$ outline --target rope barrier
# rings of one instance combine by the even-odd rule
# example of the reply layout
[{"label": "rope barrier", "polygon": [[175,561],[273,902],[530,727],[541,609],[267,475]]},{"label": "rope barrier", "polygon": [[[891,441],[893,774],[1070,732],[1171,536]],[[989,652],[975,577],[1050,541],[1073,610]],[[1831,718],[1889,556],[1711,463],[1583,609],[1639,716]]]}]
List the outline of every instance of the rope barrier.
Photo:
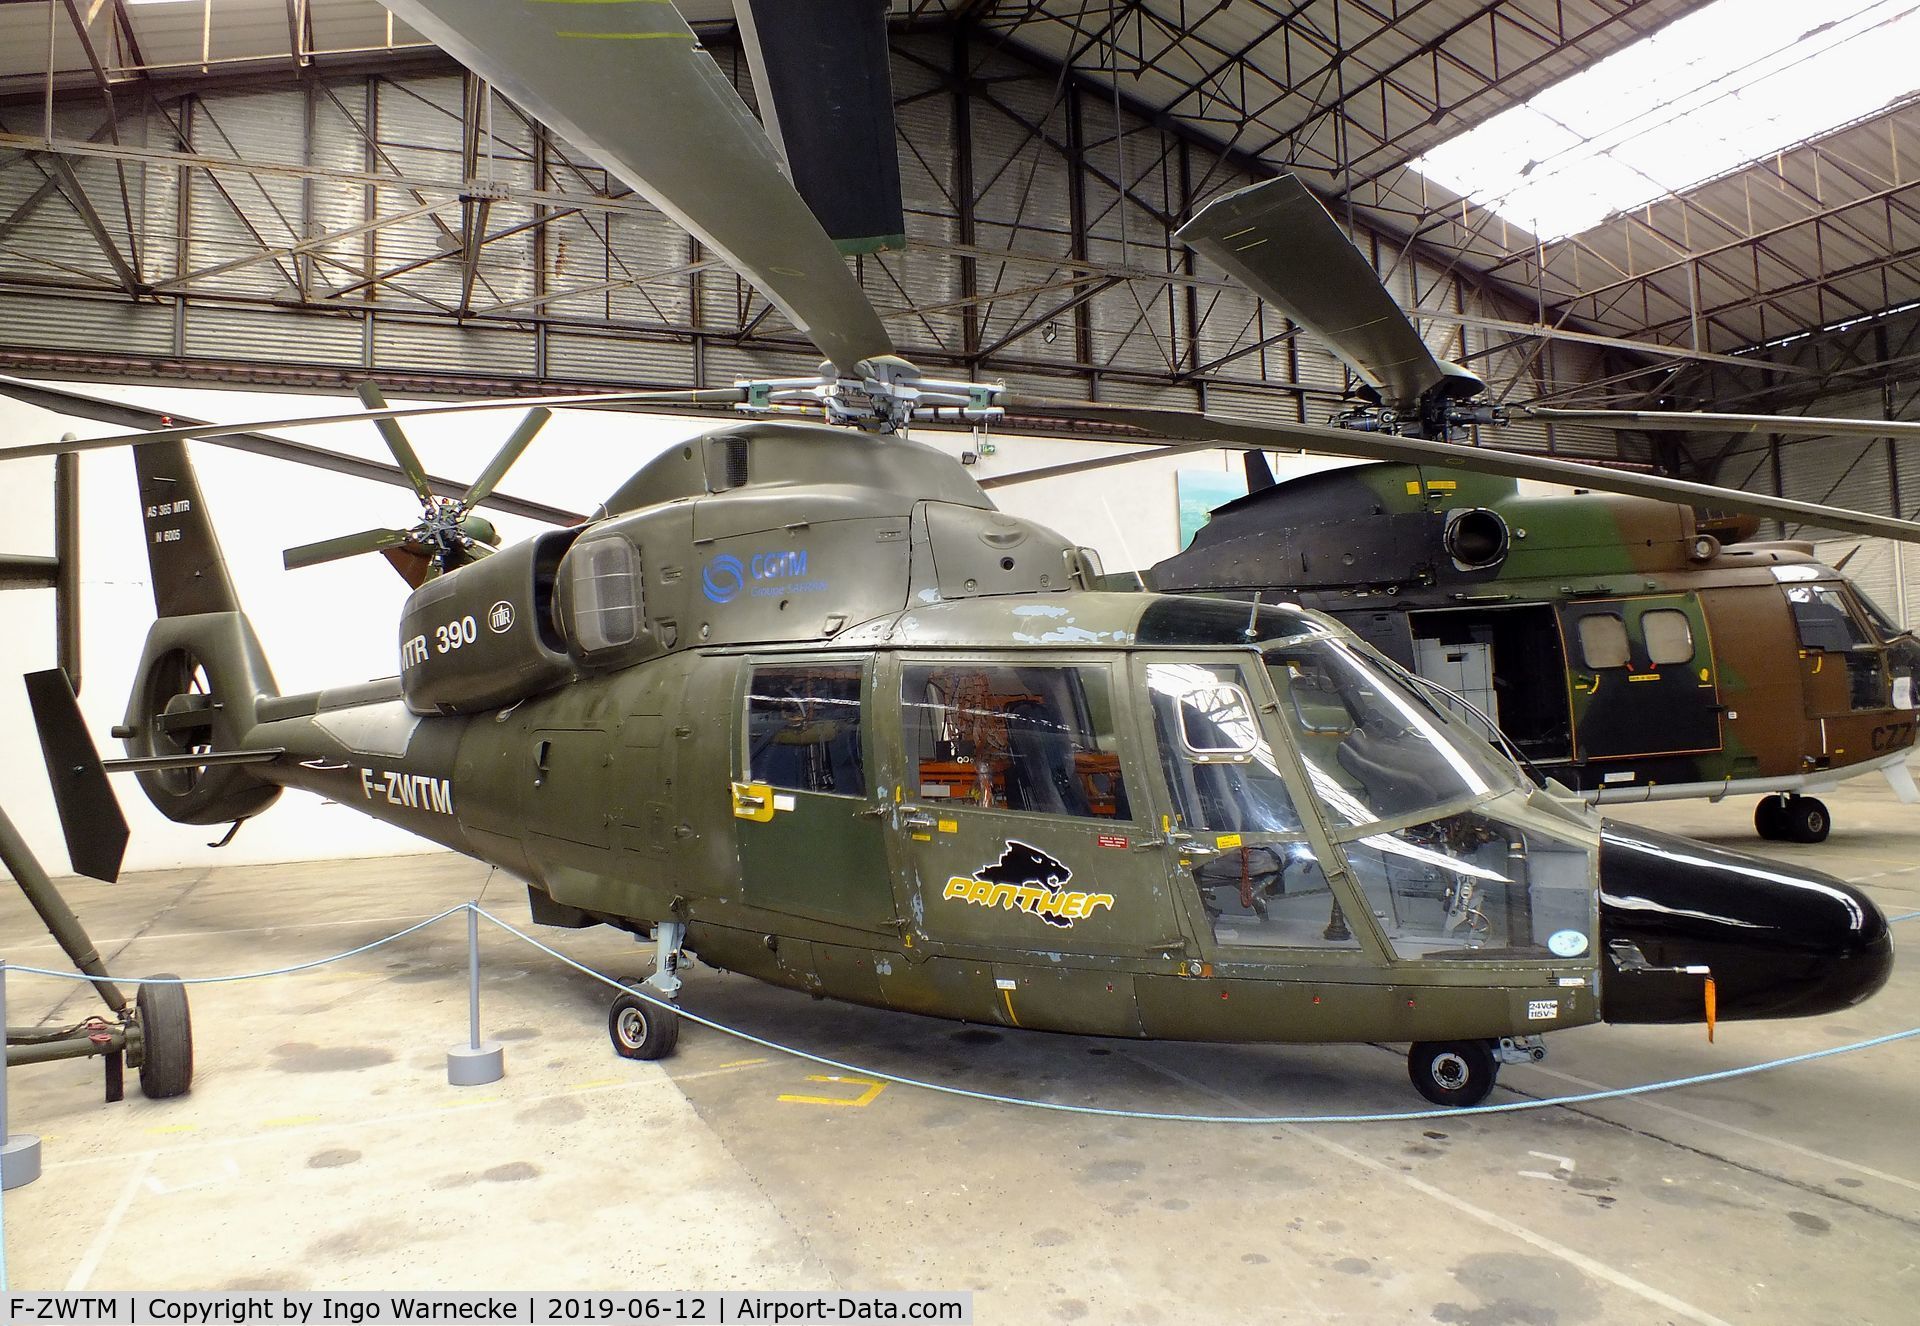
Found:
[{"label": "rope barrier", "polygon": [[[294,974],[362,955],[456,915],[472,911],[499,929],[599,983],[668,1010],[693,1023],[753,1045],[851,1074],[932,1092],[989,1103],[1070,1114],[1161,1122],[1258,1125],[1262,1126],[1410,1122],[1473,1115],[1516,1112],[1605,1101],[1724,1081],[1870,1049],[1920,1036],[1919,1027],[1764,1062],[1657,1082],[1575,1094],[1465,1107],[1443,1107],[1362,1114],[1225,1115],[1125,1109],[1117,1107],[1073,1104],[983,1091],[913,1077],[851,1063],[763,1037],[691,1011],[652,992],[599,971],[528,934],[472,901],[454,906],[388,936],[326,958],[253,973],[194,978],[113,978],[129,984],[215,984]],[[10,966],[8,970],[57,979],[88,981],[85,975],[51,969]],[[1920,917],[1919,911],[1895,920]]]}]

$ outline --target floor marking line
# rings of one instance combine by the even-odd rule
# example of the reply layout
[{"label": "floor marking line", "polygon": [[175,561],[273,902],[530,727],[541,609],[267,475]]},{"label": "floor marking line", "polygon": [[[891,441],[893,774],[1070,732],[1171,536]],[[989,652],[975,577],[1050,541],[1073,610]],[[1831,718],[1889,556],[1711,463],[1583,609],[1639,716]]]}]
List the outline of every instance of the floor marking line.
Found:
[{"label": "floor marking line", "polygon": [[804,1079],[810,1082],[863,1086],[867,1089],[856,1097],[837,1097],[803,1094],[782,1094],[776,1097],[779,1102],[808,1104],[824,1106],[865,1108],[878,1098],[886,1088],[887,1083],[866,1078],[839,1074],[810,1074]]},{"label": "floor marking line", "polygon": [[[1292,1125],[1279,1125],[1282,1132],[1383,1176],[1396,1181],[1471,1218],[1560,1259],[1581,1270],[1703,1326],[1732,1326],[1729,1322],[1590,1256],[1449,1192],[1321,1135],[1319,1131]],[[1122,1051],[1136,1062],[1246,1112],[1257,1112],[1249,1102],[1191,1077],[1177,1069]]]},{"label": "floor marking line", "polygon": [[120,1192],[73,1271],[66,1285],[66,1293],[84,1292],[103,1259],[120,1224],[151,1171],[154,1157],[149,1154],[144,1156],[129,1174]]},{"label": "floor marking line", "polygon": [[[1692,1122],[1718,1129],[1758,1143],[1773,1145],[1815,1161],[1842,1168],[1920,1193],[1920,1182],[1765,1134],[1664,1103],[1645,1096],[1620,1098],[1621,1102],[1631,1101],[1674,1115]],[[1589,1089],[1604,1089],[1603,1085],[1560,1070],[1531,1064],[1523,1066],[1529,1070]],[[1592,1102],[1595,1106],[1612,1102]]]}]

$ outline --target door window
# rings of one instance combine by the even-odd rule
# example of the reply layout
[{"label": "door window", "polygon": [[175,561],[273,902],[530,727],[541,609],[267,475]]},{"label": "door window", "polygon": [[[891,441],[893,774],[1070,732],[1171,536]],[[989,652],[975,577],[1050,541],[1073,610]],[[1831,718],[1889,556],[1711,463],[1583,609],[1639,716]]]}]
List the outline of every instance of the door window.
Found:
[{"label": "door window", "polygon": [[1593,613],[1579,618],[1578,629],[1583,660],[1589,671],[1626,666],[1631,658],[1626,626],[1620,617],[1609,613]]},{"label": "door window", "polygon": [[[1261,730],[1240,669],[1231,664],[1149,664],[1147,678],[1163,770],[1179,824],[1210,851],[1196,854],[1191,876],[1216,942],[1269,947],[1359,947],[1312,847],[1301,838],[1302,823],[1271,746]],[[1221,835],[1273,835],[1261,841],[1216,847]]]},{"label": "door window", "polygon": [[863,669],[860,664],[763,666],[753,669],[747,697],[747,766],[751,782],[804,791],[849,796],[866,795],[862,740],[861,681]]},{"label": "door window", "polygon": [[1110,676],[1106,667],[1083,665],[1007,666],[970,662],[905,665],[902,699],[907,752],[920,800],[954,802],[1011,811],[1101,819],[1132,818],[1117,748]]},{"label": "door window", "polygon": [[1259,729],[1235,664],[1149,664],[1147,674],[1157,740],[1175,811],[1182,827],[1219,833],[1300,833],[1301,819],[1280,774],[1275,756]]},{"label": "door window", "polygon": [[1678,609],[1653,609],[1645,612],[1640,619],[1650,664],[1660,666],[1690,663],[1694,655],[1694,646],[1690,623],[1686,614]]},{"label": "door window", "polygon": [[1844,651],[1870,642],[1864,630],[1849,610],[1844,597],[1838,589],[1830,586],[1801,584],[1785,586],[1785,590],[1801,644],[1804,648],[1835,652]]}]

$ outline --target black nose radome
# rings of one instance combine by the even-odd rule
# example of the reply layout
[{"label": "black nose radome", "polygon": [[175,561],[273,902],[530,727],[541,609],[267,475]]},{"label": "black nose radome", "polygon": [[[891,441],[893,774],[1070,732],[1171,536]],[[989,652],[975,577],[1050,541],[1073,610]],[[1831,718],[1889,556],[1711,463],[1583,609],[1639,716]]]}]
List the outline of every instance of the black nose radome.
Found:
[{"label": "black nose radome", "polygon": [[1622,823],[1604,821],[1600,859],[1602,951],[1605,957],[1601,1011],[1608,1022],[1696,1022],[1704,1017],[1703,973],[1686,969],[1707,968],[1715,982],[1719,1017],[1727,1019],[1803,1016],[1833,1012],[1861,1002],[1881,988],[1892,970],[1892,944],[1885,916],[1862,892],[1828,875]]}]

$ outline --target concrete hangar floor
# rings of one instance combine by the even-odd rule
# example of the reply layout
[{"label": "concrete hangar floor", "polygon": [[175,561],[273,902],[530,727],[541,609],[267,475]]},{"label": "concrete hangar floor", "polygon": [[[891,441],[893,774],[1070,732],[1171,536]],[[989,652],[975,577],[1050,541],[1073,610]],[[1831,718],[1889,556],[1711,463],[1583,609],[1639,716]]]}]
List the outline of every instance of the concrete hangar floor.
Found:
[{"label": "concrete hangar floor", "polygon": [[[457,919],[350,962],[294,977],[193,990],[199,1073],[189,1098],[101,1105],[98,1064],[72,1061],[13,1073],[13,1128],[44,1138],[45,1177],[5,1196],[7,1248],[15,1288],[973,1289],[981,1323],[1373,1321],[1549,1326],[1615,1322],[1911,1322],[1920,1292],[1920,1144],[1914,1140],[1915,1041],[1739,1079],[1603,1104],[1411,1123],[1250,1127],[1076,1117],[823,1077],[828,1070],[688,1025],[676,1056],[655,1064],[616,1059],[604,1033],[606,989],[506,935],[483,932],[484,1025],[507,1046],[508,1077],[479,1089],[445,1086],[445,1051],[465,1033],[465,935]],[[693,1010],[848,1061],[996,1092],[1163,1111],[1260,1114],[1385,1113],[1414,1105],[1400,1052],[1374,1047],[1235,1047],[1095,1041],[957,1025],[830,1004],[698,967],[683,998]],[[356,946],[474,894],[485,869],[454,856],[149,874],[112,887],[75,883],[71,894],[115,971],[225,972],[313,959]],[[1723,1025],[1715,1046],[1698,1029],[1593,1027],[1555,1035],[1545,1065],[1505,1068],[1495,1101],[1676,1078],[1920,1026],[1920,973],[1906,944],[1888,988],[1850,1013],[1812,1021]],[[1769,846],[1866,886],[1891,916],[1920,910],[1920,818],[1864,779],[1831,798],[1838,830],[1822,847]],[[1751,801],[1633,807],[1626,818],[1750,847]],[[10,989],[16,1023],[75,1016],[91,992],[19,976]],[[606,971],[641,975],[647,951],[601,929],[559,935],[564,950]],[[0,893],[0,926],[16,963],[58,959],[12,889]],[[517,920],[519,901],[497,880],[490,900]]]}]

